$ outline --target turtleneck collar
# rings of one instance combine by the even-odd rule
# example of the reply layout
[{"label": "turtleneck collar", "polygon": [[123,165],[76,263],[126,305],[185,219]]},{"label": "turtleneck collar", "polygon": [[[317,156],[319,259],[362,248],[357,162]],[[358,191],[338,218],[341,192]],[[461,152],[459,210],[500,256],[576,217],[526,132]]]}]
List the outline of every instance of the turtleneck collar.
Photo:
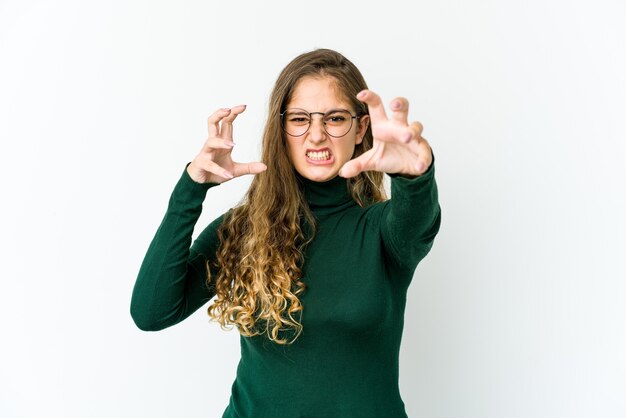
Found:
[{"label": "turtleneck collar", "polygon": [[318,182],[307,179],[296,173],[298,180],[303,186],[305,198],[313,212],[317,215],[325,215],[341,211],[351,206],[356,205],[349,192],[348,187],[348,180],[342,177],[337,176],[332,179],[325,182]]}]

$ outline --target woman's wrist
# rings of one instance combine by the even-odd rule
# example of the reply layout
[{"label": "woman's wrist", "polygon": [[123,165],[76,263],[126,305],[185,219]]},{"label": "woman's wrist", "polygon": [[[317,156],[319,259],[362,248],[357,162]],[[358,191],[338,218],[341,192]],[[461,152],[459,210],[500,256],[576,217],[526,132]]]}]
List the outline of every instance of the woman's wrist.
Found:
[{"label": "woman's wrist", "polygon": [[194,164],[194,160],[187,165],[187,166],[186,170],[188,174],[193,181],[197,183],[205,183],[205,177],[197,168]]}]

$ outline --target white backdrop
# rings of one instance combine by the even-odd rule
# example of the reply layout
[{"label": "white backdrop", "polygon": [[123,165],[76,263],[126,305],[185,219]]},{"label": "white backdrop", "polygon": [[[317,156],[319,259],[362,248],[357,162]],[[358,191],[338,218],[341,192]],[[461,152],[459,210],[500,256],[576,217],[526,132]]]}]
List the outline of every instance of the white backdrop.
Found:
[{"label": "white backdrop", "polygon": [[[319,46],[342,52],[361,69],[371,89],[381,94],[387,103],[397,94],[410,98],[412,119],[420,120],[435,151],[443,217],[442,229],[429,256],[419,266],[410,289],[401,357],[401,389],[410,417],[446,418],[559,417],[626,417],[626,299],[625,236],[626,5],[622,0],[574,1],[459,1],[403,2],[309,2],[109,1],[105,2],[0,0],[0,87],[1,274],[0,417],[219,417],[226,406],[239,355],[238,335],[208,321],[204,307],[178,326],[154,334],[136,329],[128,312],[132,287],[147,247],[163,216],[172,187],[205,140],[207,116],[217,108],[246,102],[248,111],[237,120],[235,156],[241,161],[257,159],[269,92],[281,68],[296,55]],[[238,179],[210,192],[217,203],[206,206],[195,233],[241,198],[250,179]]]}]

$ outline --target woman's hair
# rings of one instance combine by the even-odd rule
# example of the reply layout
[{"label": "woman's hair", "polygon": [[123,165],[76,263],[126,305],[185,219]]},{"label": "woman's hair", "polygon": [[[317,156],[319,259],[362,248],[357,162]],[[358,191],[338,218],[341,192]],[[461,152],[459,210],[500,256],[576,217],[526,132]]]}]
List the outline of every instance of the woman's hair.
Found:
[{"label": "woman's hair", "polygon": [[[303,329],[300,320],[303,308],[298,296],[305,292],[305,284],[301,279],[305,248],[315,235],[315,221],[304,195],[302,185],[288,156],[286,141],[279,116],[291,99],[297,82],[304,77],[330,77],[335,83],[337,93],[355,108],[357,115],[368,114],[367,106],[356,99],[356,94],[367,87],[362,75],[353,63],[339,53],[328,49],[319,49],[300,55],[290,62],[279,75],[270,97],[269,112],[262,139],[262,159],[268,170],[255,176],[242,202],[227,214],[218,230],[220,242],[216,260],[208,265],[208,283],[214,280],[216,298],[207,313],[224,327],[235,325],[243,336],[265,335],[278,344],[292,343]],[[347,182],[352,198],[362,207],[386,199],[382,172],[362,172]],[[369,125],[362,141],[356,145],[353,157],[359,156],[372,147],[372,134]],[[217,272],[213,279],[210,266]]]}]

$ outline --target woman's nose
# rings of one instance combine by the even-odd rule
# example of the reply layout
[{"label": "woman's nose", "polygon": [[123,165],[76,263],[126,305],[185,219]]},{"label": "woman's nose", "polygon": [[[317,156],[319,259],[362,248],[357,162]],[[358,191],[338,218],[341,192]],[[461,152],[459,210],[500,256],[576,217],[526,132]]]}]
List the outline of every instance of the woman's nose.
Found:
[{"label": "woman's nose", "polygon": [[325,130],[323,118],[321,117],[317,118],[312,116],[311,120],[308,134],[310,141],[315,143],[322,142],[328,137]]}]

